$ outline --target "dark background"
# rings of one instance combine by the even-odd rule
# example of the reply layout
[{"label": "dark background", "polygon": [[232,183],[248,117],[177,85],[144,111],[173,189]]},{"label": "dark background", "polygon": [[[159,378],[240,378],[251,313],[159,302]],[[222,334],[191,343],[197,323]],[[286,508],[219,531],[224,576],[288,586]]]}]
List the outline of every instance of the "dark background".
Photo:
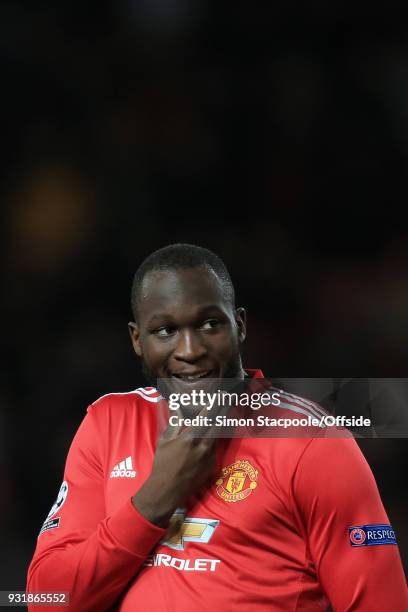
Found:
[{"label": "dark background", "polygon": [[[408,147],[408,32],[397,5],[363,7],[337,2],[287,3],[220,3],[197,0],[121,0],[82,4],[65,0],[31,3],[12,0],[0,4],[1,104],[3,161],[0,167],[0,190],[2,205],[2,348],[0,434],[0,571],[1,589],[22,589],[37,534],[58,492],[68,447],[89,403],[106,392],[130,390],[144,383],[128,340],[129,296],[132,275],[144,257],[157,248],[180,240],[210,247],[224,258],[237,288],[239,304],[248,307],[249,335],[245,351],[246,366],[263,368],[268,377],[395,377],[408,375],[408,287],[405,274],[408,260],[406,216]],[[366,440],[361,444],[374,472],[406,560],[407,543],[406,440]]]}]

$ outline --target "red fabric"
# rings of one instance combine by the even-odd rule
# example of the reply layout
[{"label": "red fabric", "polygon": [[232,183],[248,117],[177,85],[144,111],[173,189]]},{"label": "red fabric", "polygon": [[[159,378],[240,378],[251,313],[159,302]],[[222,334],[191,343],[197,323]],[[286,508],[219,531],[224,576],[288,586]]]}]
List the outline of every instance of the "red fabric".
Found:
[{"label": "red fabric", "polygon": [[[213,479],[200,496],[188,500],[184,514],[179,514],[180,525],[186,516],[181,533],[167,544],[161,543],[166,531],[151,524],[135,510],[130,499],[150,474],[158,435],[166,422],[167,406],[152,389],[124,394],[110,394],[94,402],[73,440],[63,476],[68,485],[67,497],[53,518],[60,518],[59,527],[40,534],[28,577],[27,591],[70,591],[70,609],[79,612],[104,612],[114,605],[120,611],[178,612],[227,610],[258,611],[326,611],[329,600],[335,612],[405,611],[408,607],[405,581],[397,546],[389,545],[352,548],[348,536],[348,526],[389,522],[370,469],[353,439],[276,438],[272,439],[221,439],[217,441],[217,466]],[[31,612],[62,610],[58,607],[28,606]],[[130,456],[133,470],[122,469]],[[263,373],[255,370],[247,373],[259,378]],[[112,477],[113,468],[123,476]]]}]

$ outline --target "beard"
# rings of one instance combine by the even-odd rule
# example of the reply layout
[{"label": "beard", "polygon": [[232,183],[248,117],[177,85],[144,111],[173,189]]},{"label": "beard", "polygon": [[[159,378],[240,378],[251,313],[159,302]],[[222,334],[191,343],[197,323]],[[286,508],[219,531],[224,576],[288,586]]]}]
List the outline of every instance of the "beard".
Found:
[{"label": "beard", "polygon": [[[148,385],[158,389],[163,397],[167,398],[172,391],[171,386],[165,382],[166,378],[160,377],[157,372],[150,367],[142,355],[140,358],[141,362],[141,367],[142,373]],[[241,354],[238,346],[237,349],[232,356],[221,378],[240,381],[243,377],[242,372],[243,372]],[[224,385],[219,385],[220,390]],[[231,389],[231,383],[227,386]],[[213,381],[217,379],[218,377],[214,377]],[[203,385],[205,385],[205,378],[203,381]]]},{"label": "beard", "polygon": [[148,365],[145,360],[143,356],[140,357],[141,361],[141,367],[142,373],[148,385],[156,388],[157,386],[157,382],[158,378],[156,372],[153,371]]}]

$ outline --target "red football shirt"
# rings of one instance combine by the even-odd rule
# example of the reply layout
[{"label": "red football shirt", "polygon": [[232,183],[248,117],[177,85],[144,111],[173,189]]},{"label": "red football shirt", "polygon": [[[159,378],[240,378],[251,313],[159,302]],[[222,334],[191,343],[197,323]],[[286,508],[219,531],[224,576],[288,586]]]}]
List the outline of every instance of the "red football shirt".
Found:
[{"label": "red football shirt", "polygon": [[[329,601],[334,611],[407,612],[408,602],[405,580],[397,546],[393,544],[366,546],[352,546],[349,531],[352,526],[385,525],[389,523],[372,474],[355,441],[349,438],[325,438],[221,439],[216,442],[217,465],[213,481],[174,514],[167,531],[148,522],[132,505],[131,498],[150,474],[158,437],[164,426],[163,401],[154,388],[141,388],[131,393],[105,395],[91,405],[71,445],[66,464],[63,485],[38,538],[37,547],[29,569],[27,591],[70,592],[70,609],[80,612],[103,612],[112,606],[121,612],[140,610],[152,612],[223,611],[326,611]],[[63,608],[28,606],[34,612]],[[262,372],[253,370],[250,375],[261,378]],[[355,542],[362,537],[357,527]]]}]

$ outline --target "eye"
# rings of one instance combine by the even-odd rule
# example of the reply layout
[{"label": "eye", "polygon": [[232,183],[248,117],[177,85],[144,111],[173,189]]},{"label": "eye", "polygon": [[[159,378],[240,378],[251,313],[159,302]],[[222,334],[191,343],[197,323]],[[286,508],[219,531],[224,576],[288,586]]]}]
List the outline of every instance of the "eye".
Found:
[{"label": "eye", "polygon": [[164,326],[155,330],[155,335],[161,338],[166,338],[174,334],[176,330],[174,327],[168,326]]},{"label": "eye", "polygon": [[200,328],[204,330],[212,330],[216,328],[220,325],[220,321],[219,321],[216,319],[208,319],[202,324]]}]

